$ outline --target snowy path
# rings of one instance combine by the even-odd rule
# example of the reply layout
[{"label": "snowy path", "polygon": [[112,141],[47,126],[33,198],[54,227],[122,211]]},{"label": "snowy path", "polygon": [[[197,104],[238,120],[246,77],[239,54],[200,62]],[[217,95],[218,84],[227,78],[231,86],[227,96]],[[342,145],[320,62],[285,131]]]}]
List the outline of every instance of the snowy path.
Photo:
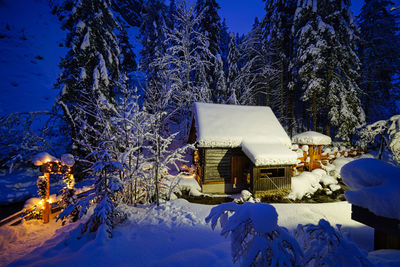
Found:
[{"label": "snowy path", "polygon": [[[73,233],[63,229],[57,230],[56,235],[47,241],[40,247],[31,252],[25,250],[25,246],[31,246],[29,242],[23,243],[18,240],[10,248],[3,246],[0,255],[2,260],[0,264],[9,263],[18,258],[11,266],[27,265],[40,266],[119,266],[231,266],[230,241],[219,235],[219,229],[212,231],[209,225],[205,224],[204,220],[213,206],[194,204],[182,199],[164,203],[159,207],[148,207],[128,208],[129,220],[114,230],[114,237],[110,240],[101,240],[93,235],[89,241],[86,237],[78,241],[73,237]],[[333,224],[339,223],[343,225],[343,230],[350,233],[359,246],[370,251],[372,247],[372,229],[351,220],[350,215],[350,205],[346,202],[324,204],[274,204],[279,214],[279,224],[292,230],[300,223],[317,223],[320,218],[325,218]],[[46,226],[41,225],[44,231],[42,239],[47,239],[51,233],[46,233]],[[25,224],[17,231],[29,230],[31,226]],[[17,251],[25,251],[30,254],[20,258],[22,254]],[[75,225],[69,225],[70,229]],[[4,237],[0,235],[0,241]]]}]

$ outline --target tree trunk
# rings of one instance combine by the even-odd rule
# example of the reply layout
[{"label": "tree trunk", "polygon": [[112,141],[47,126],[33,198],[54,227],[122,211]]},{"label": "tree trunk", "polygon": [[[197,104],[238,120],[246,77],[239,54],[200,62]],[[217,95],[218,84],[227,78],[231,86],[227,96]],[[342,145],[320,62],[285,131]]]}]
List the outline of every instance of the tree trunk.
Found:
[{"label": "tree trunk", "polygon": [[316,93],[314,93],[312,99],[312,105],[313,121],[313,131],[317,131],[317,100]]}]

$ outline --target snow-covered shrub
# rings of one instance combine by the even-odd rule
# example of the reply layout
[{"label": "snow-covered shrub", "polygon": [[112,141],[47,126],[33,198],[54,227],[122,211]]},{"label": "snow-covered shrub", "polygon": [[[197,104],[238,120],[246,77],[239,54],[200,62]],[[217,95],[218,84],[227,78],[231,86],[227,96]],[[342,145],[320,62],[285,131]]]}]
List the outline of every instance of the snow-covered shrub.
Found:
[{"label": "snow-covered shrub", "polygon": [[299,224],[295,232],[295,236],[304,252],[304,260],[306,266],[372,266],[372,265],[367,258],[367,253],[360,250],[354,242],[348,237],[344,237],[341,232],[340,225],[337,226],[339,230],[336,230],[330,225],[328,221],[321,219],[317,225],[308,224],[303,226],[304,225]]},{"label": "snow-covered shrub", "polygon": [[381,120],[371,124],[364,126],[358,133],[360,140],[357,144],[364,147],[372,144],[379,145],[379,157],[381,157],[383,151],[386,146],[393,154],[393,158],[400,164],[400,115],[393,115],[390,119],[386,120]]},{"label": "snow-covered shrub", "polygon": [[[303,254],[297,242],[284,227],[280,227],[277,223],[278,215],[274,207],[268,204],[262,203],[253,203],[247,202],[241,205],[233,203],[224,203],[213,208],[206,219],[207,223],[211,222],[212,229],[215,229],[219,221],[222,228],[221,235],[227,236],[231,235],[231,250],[233,262],[239,262],[244,266],[303,266]],[[234,215],[229,216],[230,212]]]}]

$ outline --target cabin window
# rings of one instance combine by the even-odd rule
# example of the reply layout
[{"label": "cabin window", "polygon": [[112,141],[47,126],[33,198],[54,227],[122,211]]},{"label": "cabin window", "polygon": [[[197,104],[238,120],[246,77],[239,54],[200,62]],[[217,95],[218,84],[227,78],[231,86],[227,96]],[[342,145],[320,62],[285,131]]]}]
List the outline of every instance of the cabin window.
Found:
[{"label": "cabin window", "polygon": [[260,178],[270,178],[281,177],[285,177],[285,168],[269,168],[267,169],[260,169]]}]

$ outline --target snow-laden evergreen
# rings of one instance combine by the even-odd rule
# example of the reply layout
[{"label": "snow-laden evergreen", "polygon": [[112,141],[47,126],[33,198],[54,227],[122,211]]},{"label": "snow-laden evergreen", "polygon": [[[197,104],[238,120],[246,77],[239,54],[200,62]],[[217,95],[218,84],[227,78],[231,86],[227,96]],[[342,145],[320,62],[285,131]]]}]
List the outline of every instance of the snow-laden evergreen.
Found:
[{"label": "snow-laden evergreen", "polygon": [[399,92],[396,86],[398,72],[400,65],[400,41],[398,32],[397,14],[388,10],[393,3],[385,0],[367,0],[363,6],[358,20],[360,27],[361,40],[359,47],[359,55],[361,62],[361,81],[360,86],[363,92],[362,98],[362,102],[368,122],[384,119],[397,113],[398,109],[395,102],[399,97]]},{"label": "snow-laden evergreen", "polygon": [[265,6],[266,12],[263,21],[263,37],[266,41],[266,46],[268,50],[270,64],[275,66],[277,72],[273,79],[270,82],[272,90],[274,90],[273,94],[279,96],[276,100],[276,106],[278,107],[275,111],[280,121],[287,125],[294,115],[294,109],[291,98],[293,93],[288,91],[289,77],[289,66],[292,59],[293,41],[293,37],[291,33],[292,24],[297,1],[291,0],[270,0],[272,1],[267,1]]},{"label": "snow-laden evergreen", "polygon": [[[60,65],[62,71],[59,77],[56,85],[61,91],[57,104],[62,108],[66,120],[69,124],[72,137],[75,142],[75,149],[80,150],[83,149],[76,146],[76,140],[86,131],[85,124],[95,126],[95,117],[94,116],[96,99],[99,101],[107,100],[110,104],[105,108],[110,109],[115,103],[114,99],[120,76],[119,59],[120,51],[117,38],[114,31],[120,27],[115,20],[108,0],[97,1],[87,0],[79,0],[64,8],[70,10],[69,16],[63,18],[63,27],[68,33],[66,41],[66,45],[69,49],[68,53],[63,59]],[[80,109],[78,105],[85,108]],[[83,124],[78,122],[84,120]]]},{"label": "snow-laden evergreen", "polygon": [[227,103],[234,104],[238,104],[238,92],[236,92],[240,89],[238,87],[239,65],[238,67],[239,59],[240,55],[238,50],[236,41],[234,33],[230,33],[229,51],[227,60],[228,64],[228,71],[227,82],[229,93],[229,97],[226,101]]},{"label": "snow-laden evergreen", "polygon": [[141,70],[145,72],[149,81],[153,76],[157,75],[158,69],[153,67],[152,63],[156,58],[164,55],[166,50],[166,33],[165,29],[166,25],[166,17],[167,7],[162,1],[158,0],[148,0],[143,4],[142,11],[142,22],[140,27],[141,39],[142,50],[140,52],[141,57],[139,66]]},{"label": "snow-laden evergreen", "polygon": [[318,1],[321,6],[321,17],[325,19],[326,23],[332,27],[334,33],[327,44],[328,48],[327,71],[327,75],[326,79],[328,83],[327,87],[326,104],[329,119],[327,132],[329,132],[329,125],[336,127],[335,137],[345,140],[350,140],[356,129],[364,124],[365,120],[365,115],[360,103],[360,90],[357,81],[359,77],[360,62],[356,52],[356,43],[359,39],[359,31],[350,10],[350,1],[327,1],[323,3]]},{"label": "snow-laden evergreen", "polygon": [[316,131],[319,125],[318,119],[324,111],[326,117],[326,110],[324,106],[326,100],[327,76],[326,67],[328,63],[328,39],[332,38],[334,31],[332,27],[324,22],[313,1],[300,1],[296,11],[292,31],[294,35],[296,45],[294,55],[294,63],[292,66],[292,74],[298,74],[298,81],[293,77],[294,89],[301,90],[301,100],[306,102],[308,112],[311,113],[313,129]]},{"label": "snow-laden evergreen", "polygon": [[350,140],[357,127],[363,125],[365,118],[360,101],[360,90],[358,83],[360,62],[356,52],[356,44],[359,32],[349,8],[349,2],[345,1],[340,2],[334,1],[299,1],[292,29],[295,39],[295,59],[292,66],[293,87],[301,83],[302,99],[306,105],[306,109],[312,114],[313,128],[324,127],[329,136],[332,125],[334,128],[336,137],[345,140]]}]

